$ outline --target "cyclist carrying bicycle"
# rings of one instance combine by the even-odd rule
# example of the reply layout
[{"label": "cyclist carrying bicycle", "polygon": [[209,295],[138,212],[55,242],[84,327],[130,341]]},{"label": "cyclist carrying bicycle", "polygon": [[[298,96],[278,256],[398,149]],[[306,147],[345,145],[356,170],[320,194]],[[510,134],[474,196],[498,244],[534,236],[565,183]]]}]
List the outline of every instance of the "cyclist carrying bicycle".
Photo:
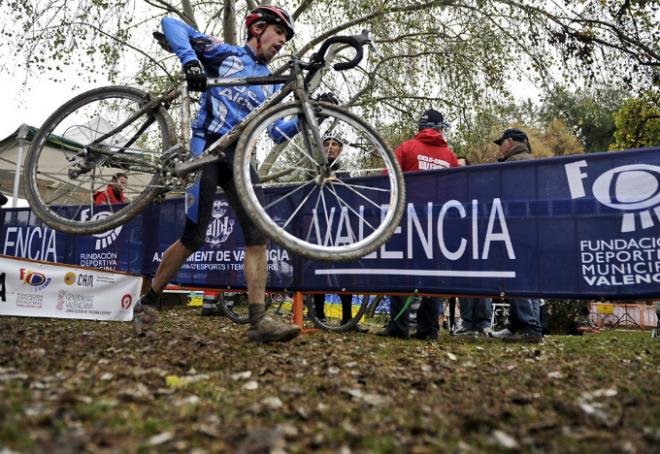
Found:
[{"label": "cyclist carrying bicycle", "polygon": [[[198,31],[184,23],[172,18],[164,18],[161,23],[165,38],[182,63],[189,90],[203,91],[200,110],[192,128],[191,148],[194,155],[200,155],[206,147],[228,132],[254,109],[281,87],[271,85],[239,87],[216,87],[206,90],[207,76],[224,78],[266,76],[271,74],[267,65],[294,35],[293,20],[287,11],[275,6],[261,6],[252,11],[246,18],[247,42],[243,47],[229,45]],[[256,226],[239,201],[233,179],[232,169],[235,144],[225,150],[226,158],[203,169],[200,180],[186,195],[186,223],[183,236],[166,250],[152,282],[152,289],[141,298],[135,309],[135,330],[137,335],[146,334],[155,317],[149,306],[155,304],[160,294],[190,255],[205,244],[206,232],[211,218],[213,202],[217,186],[222,187],[229,203],[239,220],[246,244],[244,271],[248,290],[250,327],[247,332],[248,339],[257,342],[289,341],[299,335],[300,327],[265,317],[264,297],[267,274],[266,246],[267,238]],[[297,133],[297,120],[283,121],[270,131],[274,141],[279,142],[284,134],[289,137]],[[253,168],[254,181],[259,181]]]}]

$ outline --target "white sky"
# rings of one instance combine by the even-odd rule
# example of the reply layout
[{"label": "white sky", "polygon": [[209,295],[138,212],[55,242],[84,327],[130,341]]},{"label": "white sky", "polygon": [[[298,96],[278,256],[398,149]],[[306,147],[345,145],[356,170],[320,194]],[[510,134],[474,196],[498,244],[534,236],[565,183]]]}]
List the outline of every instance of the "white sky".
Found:
[{"label": "white sky", "polygon": [[31,126],[40,127],[49,115],[64,103],[76,95],[90,89],[106,85],[108,83],[83,84],[79,88],[71,81],[63,83],[55,83],[42,76],[36,76],[29,79],[29,90],[22,90],[22,76],[13,76],[3,72],[0,76],[0,131],[0,140],[15,132],[21,124],[26,123]]}]

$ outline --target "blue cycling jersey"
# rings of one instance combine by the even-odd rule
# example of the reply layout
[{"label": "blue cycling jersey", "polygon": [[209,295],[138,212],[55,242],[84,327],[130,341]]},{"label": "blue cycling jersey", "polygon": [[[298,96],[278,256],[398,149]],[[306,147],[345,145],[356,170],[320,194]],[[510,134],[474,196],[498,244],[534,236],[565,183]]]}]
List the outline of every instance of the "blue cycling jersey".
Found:
[{"label": "blue cycling jersey", "polygon": [[[263,63],[259,62],[249,46],[240,47],[227,44],[214,37],[202,33],[187,24],[173,18],[165,17],[160,23],[168,42],[183,65],[193,60],[199,60],[210,77],[230,78],[235,77],[262,77],[271,75],[269,68]],[[193,131],[203,134],[208,132],[218,136],[224,135],[275,92],[281,90],[281,85],[255,85],[251,86],[223,87],[209,88],[201,97],[201,108],[192,126]],[[298,133],[298,120],[280,121],[268,130],[275,143],[279,143]],[[195,52],[189,40],[196,38],[201,38],[211,41]]]}]

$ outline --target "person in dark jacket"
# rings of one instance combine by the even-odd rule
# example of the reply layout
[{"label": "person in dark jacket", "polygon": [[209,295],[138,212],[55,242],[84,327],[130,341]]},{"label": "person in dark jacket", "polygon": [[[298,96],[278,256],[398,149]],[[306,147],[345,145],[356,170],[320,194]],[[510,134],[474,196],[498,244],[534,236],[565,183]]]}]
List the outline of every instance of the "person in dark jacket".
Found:
[{"label": "person in dark jacket", "polygon": [[[350,176],[348,171],[345,170],[346,166],[341,163],[338,159],[344,149],[345,139],[338,130],[328,131],[322,137],[324,149],[328,156],[328,162],[335,170],[335,176],[339,178],[346,178]],[[341,326],[347,323],[353,318],[352,309],[352,294],[339,294],[342,307],[342,315]],[[316,315],[319,320],[326,320],[325,307],[326,294],[314,294],[313,297]],[[357,323],[352,330],[360,332],[365,332],[369,330]]]},{"label": "person in dark jacket", "polygon": [[126,174],[118,173],[113,176],[110,183],[104,191],[97,191],[94,195],[94,205],[112,205],[126,203],[126,197],[123,190],[126,188],[128,179]]},{"label": "person in dark jacket", "polygon": [[[439,169],[459,166],[456,156],[444,137],[444,131],[449,125],[445,122],[442,114],[436,110],[430,109],[421,114],[418,124],[418,132],[413,139],[406,141],[395,150],[395,154],[403,172],[408,172]],[[417,330],[415,337],[419,339],[437,340],[439,332],[439,317],[443,298],[423,297],[420,304],[417,315]],[[387,328],[377,335],[404,338],[409,338],[408,326],[409,309],[401,313],[407,299],[402,296],[390,296],[390,321]]]},{"label": "person in dark jacket", "polygon": [[494,143],[500,146],[501,157],[497,159],[500,162],[505,162],[527,160],[533,159],[531,152],[531,146],[527,134],[519,128],[511,128],[506,130],[505,130],[501,137],[495,140]]},{"label": "person in dark jacket", "polygon": [[[540,319],[540,299],[520,299],[518,300],[510,300],[510,315],[509,326],[503,330],[490,334],[507,342],[540,343],[543,341],[543,331]],[[511,128],[504,131],[501,137],[494,141],[500,148],[501,156],[497,161],[506,162],[528,160],[533,159],[531,146],[529,142],[529,138],[525,132],[517,128]]]}]

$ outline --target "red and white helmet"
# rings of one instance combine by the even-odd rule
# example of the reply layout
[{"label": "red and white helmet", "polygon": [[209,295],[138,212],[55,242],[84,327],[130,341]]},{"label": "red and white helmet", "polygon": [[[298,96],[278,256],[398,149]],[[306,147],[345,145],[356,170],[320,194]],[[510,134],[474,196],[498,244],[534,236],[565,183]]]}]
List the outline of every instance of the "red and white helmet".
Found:
[{"label": "red and white helmet", "polygon": [[290,14],[285,10],[276,6],[260,6],[252,11],[246,18],[245,22],[248,33],[248,37],[250,37],[250,27],[259,22],[264,22],[268,24],[281,25],[286,31],[286,37],[288,42],[295,35],[293,20]]}]

